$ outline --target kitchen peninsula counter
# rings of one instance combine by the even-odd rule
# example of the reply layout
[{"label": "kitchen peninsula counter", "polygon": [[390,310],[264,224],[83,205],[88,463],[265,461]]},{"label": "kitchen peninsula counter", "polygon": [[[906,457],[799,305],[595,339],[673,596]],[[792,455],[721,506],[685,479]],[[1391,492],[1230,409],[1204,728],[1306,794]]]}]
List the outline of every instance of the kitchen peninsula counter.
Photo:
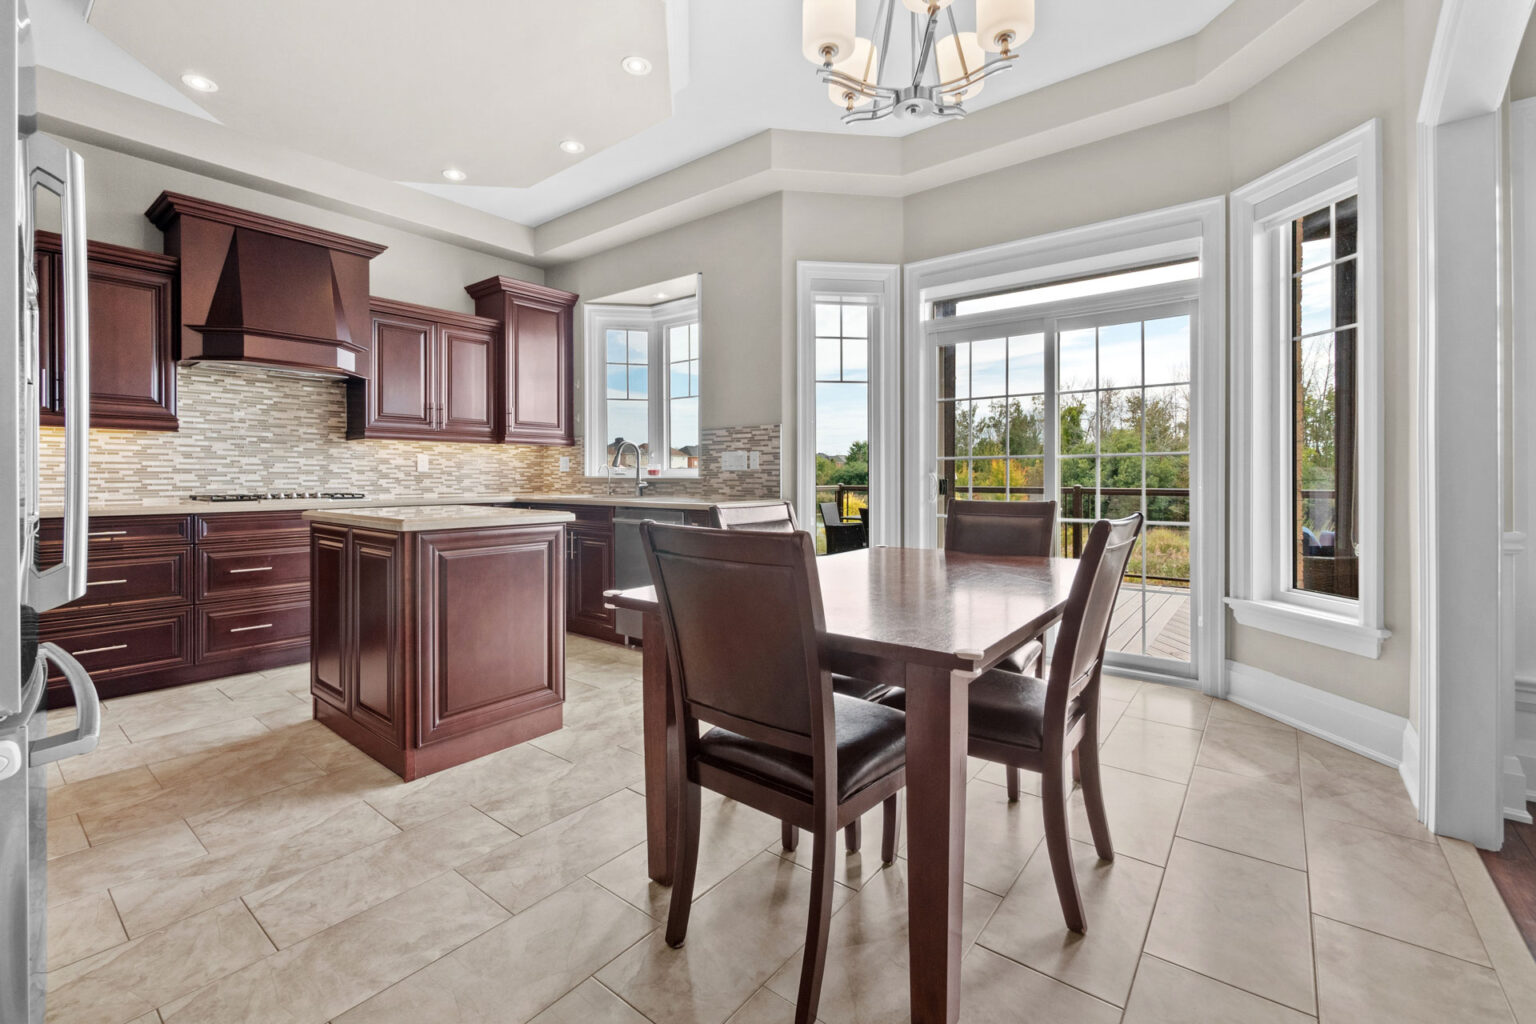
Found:
[{"label": "kitchen peninsula counter", "polygon": [[564,558],[570,512],[456,504],[312,509],[303,515],[310,525],[311,691],[315,718],[408,781],[560,729],[563,715],[566,612]]},{"label": "kitchen peninsula counter", "polygon": [[[208,515],[248,512],[346,509],[433,505],[506,505],[514,503],[550,505],[669,509],[702,512],[717,504],[724,506],[755,503],[748,500],[711,497],[655,496],[528,493],[530,492],[474,495],[404,495],[346,499],[289,498],[218,502],[202,501],[189,498],[148,498],[141,502],[119,501],[93,503],[88,511],[92,517],[116,517],[195,514]],[[42,518],[56,518],[62,516],[62,507],[43,507]]]}]

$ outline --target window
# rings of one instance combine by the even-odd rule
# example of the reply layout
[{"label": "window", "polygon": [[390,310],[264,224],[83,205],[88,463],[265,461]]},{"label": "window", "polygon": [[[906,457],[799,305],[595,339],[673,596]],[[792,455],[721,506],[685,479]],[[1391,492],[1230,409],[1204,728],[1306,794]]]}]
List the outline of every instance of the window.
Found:
[{"label": "window", "polygon": [[[867,296],[820,296],[815,303],[815,478],[818,502],[835,501],[840,522],[857,518],[859,509],[868,507],[870,431],[869,391],[870,302]],[[825,523],[817,529],[818,547],[824,554],[827,549]]]},{"label": "window", "polygon": [[697,475],[701,456],[700,400],[701,337],[696,296],[649,307],[620,305],[587,304],[584,309],[587,367],[585,472],[590,476],[605,476],[616,457],[620,468],[633,471],[637,465],[657,475]]},{"label": "window", "polygon": [[1238,623],[1373,658],[1388,634],[1383,622],[1379,131],[1374,121],[1232,194],[1233,465],[1250,469],[1232,475],[1232,587],[1228,602]]}]

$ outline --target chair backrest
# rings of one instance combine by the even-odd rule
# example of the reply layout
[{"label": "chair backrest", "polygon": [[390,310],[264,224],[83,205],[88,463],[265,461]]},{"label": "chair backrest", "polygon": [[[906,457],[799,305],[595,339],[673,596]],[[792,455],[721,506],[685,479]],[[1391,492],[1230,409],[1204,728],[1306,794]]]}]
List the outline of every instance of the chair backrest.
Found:
[{"label": "chair backrest", "polygon": [[1143,516],[1138,512],[1119,520],[1099,520],[1090,530],[1064,611],[1051,662],[1047,708],[1048,717],[1054,700],[1061,707],[1094,679],[1101,664],[1114,609],[1127,564],[1142,528]]},{"label": "chair backrest", "polygon": [[824,525],[837,525],[843,523],[843,518],[836,501],[819,502],[819,509]]},{"label": "chair backrest", "polygon": [[641,531],[659,604],[671,670],[674,703],[683,722],[699,718],[751,738],[803,754],[826,754],[834,738],[831,677],[821,664],[820,637],[824,630],[824,615],[812,541],[807,533],[736,532],[645,522]]},{"label": "chair backrest", "polygon": [[1049,556],[1051,552],[1057,505],[1055,501],[998,501],[954,500],[949,503],[946,512],[945,547],[947,551],[994,556]]},{"label": "chair backrest", "polygon": [[762,532],[791,533],[798,531],[798,525],[792,504],[787,501],[765,501],[759,502],[712,506],[710,510],[713,528],[728,530],[746,530]]}]

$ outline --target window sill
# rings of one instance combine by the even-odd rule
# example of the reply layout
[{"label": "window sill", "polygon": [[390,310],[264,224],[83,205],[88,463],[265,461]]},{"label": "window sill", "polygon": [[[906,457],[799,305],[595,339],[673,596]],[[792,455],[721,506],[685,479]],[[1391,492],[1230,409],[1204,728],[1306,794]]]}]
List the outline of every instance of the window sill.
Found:
[{"label": "window sill", "polygon": [[1257,601],[1227,598],[1226,602],[1239,624],[1372,659],[1379,658],[1383,641],[1391,635],[1390,631],[1361,624],[1357,619],[1272,600]]}]

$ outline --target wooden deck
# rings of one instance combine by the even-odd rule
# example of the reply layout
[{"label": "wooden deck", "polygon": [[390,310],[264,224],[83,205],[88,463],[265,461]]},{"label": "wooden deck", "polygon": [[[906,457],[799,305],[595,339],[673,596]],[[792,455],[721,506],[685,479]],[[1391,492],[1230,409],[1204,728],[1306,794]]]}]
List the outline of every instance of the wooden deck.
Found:
[{"label": "wooden deck", "polygon": [[[1106,650],[1140,654],[1184,662],[1190,661],[1190,596],[1188,590],[1150,586],[1144,591],[1128,582],[1120,591],[1106,646]],[[1145,619],[1142,614],[1142,595],[1145,594]]]}]

